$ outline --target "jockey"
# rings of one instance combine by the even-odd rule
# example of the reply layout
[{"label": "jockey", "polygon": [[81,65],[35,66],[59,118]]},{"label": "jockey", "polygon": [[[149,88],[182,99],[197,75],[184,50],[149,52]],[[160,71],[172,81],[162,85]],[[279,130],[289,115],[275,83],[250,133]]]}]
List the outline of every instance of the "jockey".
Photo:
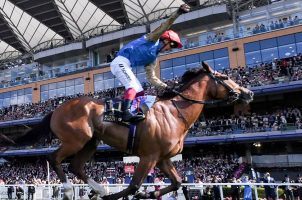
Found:
[{"label": "jockey", "polygon": [[177,33],[169,29],[178,16],[182,14],[190,11],[190,7],[186,4],[182,4],[176,12],[175,12],[164,22],[160,26],[150,33],[143,36],[125,45],[118,53],[116,58],[110,64],[111,71],[116,78],[122,83],[126,90],[124,94],[122,108],[122,120],[128,122],[135,122],[144,119],[143,114],[132,114],[130,111],[131,104],[135,97],[142,96],[144,95],[144,91],[139,81],[131,70],[131,67],[145,66],[146,75],[149,82],[156,87],[162,89],[166,88],[168,86],[155,76],[156,63],[156,59],[159,53],[167,51],[173,48],[182,48],[182,44]]}]

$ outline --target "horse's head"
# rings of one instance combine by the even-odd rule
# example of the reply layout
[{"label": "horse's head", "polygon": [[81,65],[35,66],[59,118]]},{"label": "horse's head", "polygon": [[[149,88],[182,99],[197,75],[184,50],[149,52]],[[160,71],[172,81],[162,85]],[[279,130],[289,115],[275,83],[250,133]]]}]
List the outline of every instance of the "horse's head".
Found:
[{"label": "horse's head", "polygon": [[252,101],[254,93],[248,89],[240,86],[228,77],[228,76],[213,70],[207,63],[203,62],[202,63],[203,69],[207,72],[211,79],[213,79],[215,85],[214,89],[210,91],[212,98],[217,99],[222,99],[227,101],[228,102],[233,102],[239,100],[248,103]]}]

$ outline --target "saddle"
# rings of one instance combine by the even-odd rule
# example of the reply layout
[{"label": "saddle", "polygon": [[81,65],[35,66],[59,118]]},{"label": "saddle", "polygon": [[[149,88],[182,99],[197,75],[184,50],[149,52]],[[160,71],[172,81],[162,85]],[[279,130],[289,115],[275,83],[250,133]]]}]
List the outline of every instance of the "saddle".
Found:
[{"label": "saddle", "polygon": [[[121,125],[128,126],[130,125],[130,122],[126,122],[122,121],[122,110],[121,112],[122,104],[123,100],[119,98],[114,98],[112,99],[105,99],[105,110],[104,114],[103,121],[116,123]],[[133,100],[131,108],[131,112],[134,114],[146,114],[149,109],[151,108],[154,103],[156,99],[156,96],[146,95],[148,96],[140,96]]]}]

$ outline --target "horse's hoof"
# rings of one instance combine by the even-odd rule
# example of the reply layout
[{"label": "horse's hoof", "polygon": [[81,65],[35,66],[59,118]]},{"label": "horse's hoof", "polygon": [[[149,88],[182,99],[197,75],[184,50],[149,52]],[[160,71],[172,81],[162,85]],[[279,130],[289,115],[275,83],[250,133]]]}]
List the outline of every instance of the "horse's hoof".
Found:
[{"label": "horse's hoof", "polygon": [[66,189],[65,187],[64,191],[64,195],[63,199],[66,200],[72,200],[73,198],[73,189]]},{"label": "horse's hoof", "polygon": [[133,198],[138,199],[157,199],[156,195],[155,197],[155,192],[150,192],[148,193],[144,192],[146,193],[142,192],[139,192],[133,196],[135,197]]},{"label": "horse's hoof", "polygon": [[140,192],[139,192],[133,196],[135,197],[133,198],[138,199],[148,199],[149,198],[149,194],[148,193]]},{"label": "horse's hoof", "polygon": [[103,200],[110,200],[110,199],[109,195],[105,195],[107,196],[103,196],[102,199]]},{"label": "horse's hoof", "polygon": [[100,198],[99,199],[98,194],[96,194],[90,199],[93,200],[102,200],[102,198]]},{"label": "horse's hoof", "polygon": [[102,186],[94,181],[93,179],[89,178],[87,181],[88,184],[93,190],[95,192],[101,196],[107,195],[107,193],[104,187],[105,186]]},{"label": "horse's hoof", "polygon": [[66,195],[64,194],[63,200],[72,200],[72,195],[70,196],[71,195]]}]

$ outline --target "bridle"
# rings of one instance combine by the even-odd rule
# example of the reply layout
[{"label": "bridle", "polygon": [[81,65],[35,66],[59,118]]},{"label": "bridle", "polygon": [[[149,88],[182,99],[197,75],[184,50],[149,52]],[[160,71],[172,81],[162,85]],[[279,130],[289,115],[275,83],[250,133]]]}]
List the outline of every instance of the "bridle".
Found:
[{"label": "bridle", "polygon": [[238,100],[240,97],[240,93],[235,90],[239,88],[238,87],[234,88],[232,88],[221,79],[216,77],[215,75],[215,71],[214,73],[208,72],[207,75],[214,80],[216,84],[220,84],[224,86],[228,91],[228,95],[227,97],[223,99],[205,100],[198,100],[192,99],[183,95],[182,93],[174,89],[173,90],[174,94],[175,93],[184,99],[193,103],[202,104],[215,104],[225,102],[229,104],[234,102]]},{"label": "bridle", "polygon": [[[238,89],[238,87],[234,88],[232,88],[221,79],[216,77],[215,74],[215,73],[210,72],[206,74],[214,80],[216,85],[219,84],[223,85],[229,92],[227,97],[223,99],[207,100],[197,100],[189,98],[185,96],[180,92],[174,89],[172,91],[184,99],[190,102],[198,104],[205,104],[203,105],[210,104],[215,104],[224,102],[228,103],[232,103],[240,98],[240,93],[236,92],[236,89]],[[178,112],[178,116],[184,120],[186,128],[190,128],[187,120],[180,111],[180,110],[175,100],[171,99],[173,105],[174,105]],[[216,92],[217,94],[217,90],[216,88]]]}]

